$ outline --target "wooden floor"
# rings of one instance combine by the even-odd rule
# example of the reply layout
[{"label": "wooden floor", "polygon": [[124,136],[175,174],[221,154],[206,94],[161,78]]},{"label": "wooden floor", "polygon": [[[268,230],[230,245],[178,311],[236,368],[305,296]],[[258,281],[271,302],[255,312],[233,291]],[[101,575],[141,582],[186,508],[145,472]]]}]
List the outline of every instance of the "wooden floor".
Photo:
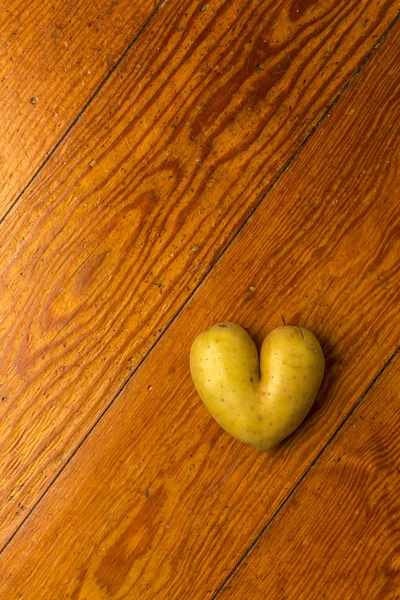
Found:
[{"label": "wooden floor", "polygon": [[[0,3],[0,169],[2,184],[0,199],[0,599],[5,600],[145,600],[149,599],[208,600],[389,600],[400,599],[400,312],[400,0],[165,0],[112,0],[79,2],[13,0]],[[231,438],[213,421],[197,395],[190,378],[188,356],[194,336],[214,323],[229,320],[246,327],[259,346],[269,330],[284,323],[309,327],[321,341],[326,358],[326,375],[314,408],[300,429],[276,449],[263,454]]]}]

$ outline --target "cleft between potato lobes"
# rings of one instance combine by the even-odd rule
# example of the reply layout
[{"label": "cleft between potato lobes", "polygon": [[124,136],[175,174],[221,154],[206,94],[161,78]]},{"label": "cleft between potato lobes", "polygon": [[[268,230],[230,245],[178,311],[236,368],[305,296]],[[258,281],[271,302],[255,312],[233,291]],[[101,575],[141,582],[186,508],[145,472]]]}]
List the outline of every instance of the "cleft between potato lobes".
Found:
[{"label": "cleft between potato lobes", "polygon": [[236,438],[262,451],[271,449],[292,433],[304,419],[316,398],[324,373],[324,357],[320,344],[311,331],[300,327],[283,326],[271,331],[265,339],[261,349],[260,359],[254,342],[245,329],[233,323],[228,322],[215,325],[197,336],[192,345],[190,356],[191,375],[199,396],[219,425]]}]

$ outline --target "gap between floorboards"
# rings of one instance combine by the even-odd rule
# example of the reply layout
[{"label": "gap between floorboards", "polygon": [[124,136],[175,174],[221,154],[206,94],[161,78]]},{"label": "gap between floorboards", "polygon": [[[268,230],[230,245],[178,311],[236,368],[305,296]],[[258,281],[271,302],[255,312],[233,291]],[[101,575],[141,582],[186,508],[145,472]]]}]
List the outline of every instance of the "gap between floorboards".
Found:
[{"label": "gap between floorboards", "polygon": [[158,7],[155,0],[155,10],[132,40],[108,73],[95,90],[64,132],[58,141],[24,187],[0,219],[0,227],[19,202],[23,196],[45,167],[55,154],[60,146],[84,114],[93,101],[101,91],[117,69],[140,37],[141,37],[168,0],[162,0]]}]

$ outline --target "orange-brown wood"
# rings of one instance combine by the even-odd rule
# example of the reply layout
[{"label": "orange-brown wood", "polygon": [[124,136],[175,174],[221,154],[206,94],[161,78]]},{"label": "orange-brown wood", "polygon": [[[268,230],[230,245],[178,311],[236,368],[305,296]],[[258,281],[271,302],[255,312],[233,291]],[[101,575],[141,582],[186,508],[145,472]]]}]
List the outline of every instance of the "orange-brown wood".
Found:
[{"label": "orange-brown wood", "polygon": [[0,176],[1,180],[0,219],[15,200],[100,85],[149,18],[156,10],[156,0],[142,0],[133,2],[126,0],[104,0],[100,3],[93,0],[70,2],[44,0],[0,1]]},{"label": "orange-brown wood", "polygon": [[[237,229],[361,61],[396,12],[396,3],[300,2],[237,2],[204,4],[168,2],[48,164],[2,225],[0,296],[2,304],[1,339],[1,451],[1,537],[5,542],[59,471],[208,269]],[[288,218],[297,205],[296,185],[289,192]],[[318,275],[315,282],[317,294],[329,284]],[[303,200],[307,220],[313,215],[312,205]],[[269,226],[269,239],[277,241],[275,229]],[[333,207],[332,219],[342,213]],[[264,265],[258,278],[267,276]]]},{"label": "orange-brown wood", "polygon": [[400,567],[399,534],[400,512],[400,453],[398,432],[400,428],[399,397],[400,381],[400,355],[388,367],[379,382],[367,396],[314,468],[285,506],[218,597],[232,600],[277,598],[294,599],[305,598],[393,600],[400,597]]},{"label": "orange-brown wood", "polygon": [[[332,436],[395,350],[398,340],[400,292],[398,288],[400,211],[398,207],[400,139],[398,131],[400,76],[397,66],[400,54],[400,29],[396,27],[297,158],[253,216],[133,378],[129,382],[4,551],[0,581],[2,599],[47,597],[83,599],[162,598],[210,599],[214,593]],[[227,436],[210,417],[197,396],[190,379],[188,364],[189,347],[196,334],[213,322],[231,319],[249,328],[258,344],[269,330],[283,321],[310,327],[321,340],[327,357],[327,374],[313,412],[298,432],[274,451],[262,454]]]}]

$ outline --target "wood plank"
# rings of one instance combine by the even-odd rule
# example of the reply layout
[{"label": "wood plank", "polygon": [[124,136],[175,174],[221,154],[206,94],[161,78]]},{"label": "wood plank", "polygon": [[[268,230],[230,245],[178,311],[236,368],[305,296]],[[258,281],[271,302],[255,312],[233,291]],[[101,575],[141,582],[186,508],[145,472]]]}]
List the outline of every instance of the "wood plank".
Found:
[{"label": "wood plank", "polygon": [[0,174],[2,185],[0,200],[0,219],[11,206],[102,82],[109,74],[142,27],[156,10],[155,0],[141,0],[135,3],[124,0],[106,0],[99,3],[93,0],[74,2],[56,2],[48,0],[11,0],[6,2],[0,2],[0,93],[1,101]]},{"label": "wood plank", "polygon": [[[276,511],[395,350],[398,340],[400,291],[398,287],[400,210],[397,201],[400,182],[399,90],[400,27],[395,28],[366,67],[257,211],[138,371],[131,379],[3,552],[0,574],[1,597],[7,600],[38,598],[41,594],[53,598],[185,598],[204,600],[212,595],[265,524]],[[214,322],[231,319],[247,327],[259,343],[270,329],[281,323],[284,316],[286,322],[310,327],[322,342],[327,360],[327,374],[314,410],[301,429],[276,450],[262,454],[229,437],[213,421],[201,403],[189,378],[188,356],[191,342],[199,331]]]},{"label": "wood plank", "polygon": [[367,396],[314,468],[285,506],[218,597],[225,600],[280,598],[288,600],[301,598],[374,599],[394,599],[400,597],[399,533],[400,513],[400,453],[398,432],[400,428],[399,398],[400,378],[400,356],[397,356],[384,373],[379,382]]},{"label": "wood plank", "polygon": [[1,301],[1,397],[7,399],[2,403],[0,472],[1,476],[0,530],[3,543],[27,514],[19,506],[31,508],[190,294],[211,267],[225,245],[334,98],[397,10],[395,3],[329,1],[299,6],[299,14],[288,11],[286,2],[216,2],[200,12],[198,3],[189,0],[183,5],[170,1],[91,106],[2,226],[0,297]]}]

